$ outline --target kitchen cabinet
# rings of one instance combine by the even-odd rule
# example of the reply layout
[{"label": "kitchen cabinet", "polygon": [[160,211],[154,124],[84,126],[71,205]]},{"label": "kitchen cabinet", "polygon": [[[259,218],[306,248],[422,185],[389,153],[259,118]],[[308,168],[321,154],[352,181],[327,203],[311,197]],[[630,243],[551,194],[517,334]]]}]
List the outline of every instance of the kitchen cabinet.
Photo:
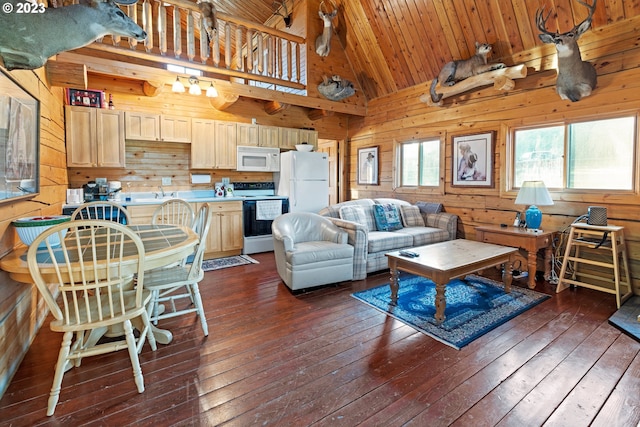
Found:
[{"label": "kitchen cabinet", "polygon": [[266,147],[270,147],[279,148],[280,144],[280,128],[275,126],[271,126],[259,125],[259,146]]},{"label": "kitchen cabinet", "polygon": [[124,116],[122,111],[76,106],[66,106],[66,127],[67,167],[99,167],[122,168],[126,166],[125,159]]},{"label": "kitchen cabinet", "polygon": [[279,148],[285,149],[287,150],[291,149],[295,149],[295,145],[300,144],[300,136],[299,129],[287,128],[280,128],[280,141]]},{"label": "kitchen cabinet", "polygon": [[231,201],[229,202],[219,202],[209,203],[212,216],[211,226],[206,240],[205,259],[209,259],[241,254],[243,244],[243,228],[242,201]]},{"label": "kitchen cabinet", "polygon": [[299,133],[300,137],[299,139],[301,144],[306,142],[307,143],[314,146],[314,150],[317,150],[318,146],[318,132],[314,130],[300,129],[299,128]]},{"label": "kitchen cabinet", "polygon": [[237,146],[259,146],[259,125],[250,123],[237,123]]},{"label": "kitchen cabinet", "polygon": [[125,112],[125,131],[126,139],[133,140],[175,142],[190,143],[191,139],[192,127],[191,118],[178,116],[153,114],[136,112]]},{"label": "kitchen cabinet", "polygon": [[192,169],[236,169],[236,148],[237,128],[235,122],[231,122],[202,119],[192,119],[191,166]]},{"label": "kitchen cabinet", "polygon": [[144,205],[132,206],[127,206],[127,209],[132,225],[151,224],[152,217],[155,210],[159,206],[160,202],[157,204]]}]

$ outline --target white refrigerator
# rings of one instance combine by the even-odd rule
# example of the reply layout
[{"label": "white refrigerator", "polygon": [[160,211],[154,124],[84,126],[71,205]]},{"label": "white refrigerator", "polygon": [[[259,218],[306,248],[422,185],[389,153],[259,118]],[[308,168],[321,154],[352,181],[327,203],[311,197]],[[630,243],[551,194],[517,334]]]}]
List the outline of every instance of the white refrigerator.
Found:
[{"label": "white refrigerator", "polygon": [[277,186],[277,195],[289,197],[289,212],[310,212],[317,213],[329,204],[329,165],[327,153],[312,152],[288,151],[281,154],[280,163],[280,172],[273,175]]}]

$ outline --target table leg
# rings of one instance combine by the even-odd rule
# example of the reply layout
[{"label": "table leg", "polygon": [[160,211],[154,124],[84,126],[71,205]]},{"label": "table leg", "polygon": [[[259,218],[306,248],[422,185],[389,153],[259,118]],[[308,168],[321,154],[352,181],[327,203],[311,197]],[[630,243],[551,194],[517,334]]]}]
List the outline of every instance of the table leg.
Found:
[{"label": "table leg", "polygon": [[446,302],[445,293],[446,283],[435,283],[436,290],[435,303],[436,308],[435,319],[439,324],[445,320],[445,314]]},{"label": "table leg", "polygon": [[151,325],[151,330],[157,342],[161,344],[169,344],[172,340],[172,334],[169,330],[161,329],[156,326],[152,324]]},{"label": "table leg", "polygon": [[537,253],[534,249],[534,251],[528,251],[528,262],[527,260],[528,268],[528,287],[531,289],[535,288],[536,284],[535,279],[537,267]]},{"label": "table leg", "polygon": [[552,264],[551,266],[552,259],[552,255],[553,251],[552,246],[548,246],[545,250],[545,264],[544,279],[547,281],[551,280],[551,274]]},{"label": "table leg", "polygon": [[397,305],[398,294],[399,286],[399,272],[396,267],[396,263],[394,261],[390,261],[390,281],[391,301],[391,305]]},{"label": "table leg", "polygon": [[511,292],[511,287],[513,275],[512,276],[513,266],[513,260],[509,258],[509,261],[505,263],[502,277],[504,285],[505,290],[506,294]]}]

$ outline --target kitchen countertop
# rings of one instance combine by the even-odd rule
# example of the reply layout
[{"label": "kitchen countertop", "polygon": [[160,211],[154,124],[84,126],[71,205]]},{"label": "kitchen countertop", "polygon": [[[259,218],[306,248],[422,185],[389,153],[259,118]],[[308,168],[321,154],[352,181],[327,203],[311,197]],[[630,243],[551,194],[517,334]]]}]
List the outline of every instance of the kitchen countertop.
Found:
[{"label": "kitchen countertop", "polygon": [[[168,200],[179,198],[191,203],[204,202],[222,202],[239,201],[255,199],[285,199],[288,197],[280,196],[246,196],[216,197],[213,190],[193,190],[191,191],[180,191],[174,192],[166,191],[167,196],[163,198],[156,198],[157,192],[135,192],[131,193],[131,201],[125,201],[125,194],[122,195],[122,200],[115,202],[126,206],[136,206],[155,205],[160,204]],[[63,204],[63,208],[74,208],[80,206],[82,203]]]}]

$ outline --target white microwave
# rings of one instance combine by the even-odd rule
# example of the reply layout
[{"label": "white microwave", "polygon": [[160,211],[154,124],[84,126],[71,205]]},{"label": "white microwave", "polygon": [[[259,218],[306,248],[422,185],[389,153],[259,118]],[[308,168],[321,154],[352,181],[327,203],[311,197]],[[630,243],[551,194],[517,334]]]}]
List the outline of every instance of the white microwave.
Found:
[{"label": "white microwave", "polygon": [[262,147],[246,146],[237,146],[237,171],[273,172],[278,172],[280,169],[280,150],[277,148]]}]

